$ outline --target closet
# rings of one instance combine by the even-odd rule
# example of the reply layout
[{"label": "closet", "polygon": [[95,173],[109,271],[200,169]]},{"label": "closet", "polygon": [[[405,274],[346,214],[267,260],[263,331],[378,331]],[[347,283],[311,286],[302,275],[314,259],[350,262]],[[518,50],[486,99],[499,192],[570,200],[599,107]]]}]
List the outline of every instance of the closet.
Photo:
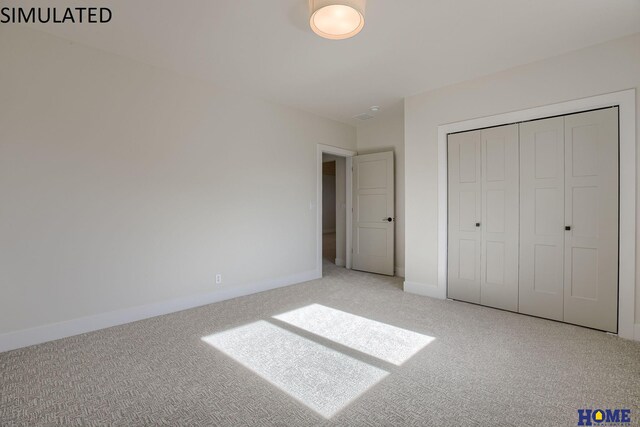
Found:
[{"label": "closet", "polygon": [[618,107],[580,113],[448,135],[448,297],[454,299],[571,323],[617,333],[619,164],[618,153]]}]

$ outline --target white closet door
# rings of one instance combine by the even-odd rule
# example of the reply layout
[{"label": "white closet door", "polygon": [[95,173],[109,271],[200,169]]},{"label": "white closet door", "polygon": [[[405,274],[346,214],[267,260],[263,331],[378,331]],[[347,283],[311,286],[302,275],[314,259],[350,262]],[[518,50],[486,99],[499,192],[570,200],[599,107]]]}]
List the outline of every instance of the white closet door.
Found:
[{"label": "white closet door", "polygon": [[481,304],[493,307],[514,311],[518,311],[518,299],[519,195],[519,147],[518,124],[482,130],[482,196],[481,201],[482,209],[481,234]]},{"label": "white closet door", "polygon": [[564,321],[617,333],[618,256],[618,107],[565,116],[565,186],[566,190],[565,215],[566,224],[565,239]]},{"label": "white closet door", "polygon": [[564,150],[564,117],[546,119],[528,122],[520,124],[520,260],[519,283],[519,311],[523,313],[563,321],[564,232],[564,179],[565,173]]},{"label": "white closet door", "polygon": [[481,130],[449,135],[448,139],[449,205],[448,274],[448,297],[454,299],[476,303],[480,303],[480,282],[481,230],[480,226],[481,218]]}]

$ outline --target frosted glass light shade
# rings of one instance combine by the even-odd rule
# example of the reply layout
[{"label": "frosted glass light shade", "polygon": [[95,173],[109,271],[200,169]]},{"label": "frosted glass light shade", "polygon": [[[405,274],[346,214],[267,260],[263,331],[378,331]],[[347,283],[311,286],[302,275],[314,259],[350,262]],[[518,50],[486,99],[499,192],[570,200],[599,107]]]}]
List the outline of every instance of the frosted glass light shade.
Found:
[{"label": "frosted glass light shade", "polygon": [[360,32],[364,26],[365,20],[364,16],[365,8],[365,0],[310,0],[310,26],[315,33],[324,38],[336,40],[349,38],[354,36]]}]

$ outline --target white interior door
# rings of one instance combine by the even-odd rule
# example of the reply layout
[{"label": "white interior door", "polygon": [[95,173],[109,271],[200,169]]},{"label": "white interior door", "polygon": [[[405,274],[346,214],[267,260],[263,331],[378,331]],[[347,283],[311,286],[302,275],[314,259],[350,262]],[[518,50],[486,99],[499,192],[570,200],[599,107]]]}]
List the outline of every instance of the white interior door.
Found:
[{"label": "white interior door", "polygon": [[352,269],[394,276],[394,231],[395,227],[394,196],[394,163],[393,152],[384,152],[353,157],[353,246]]},{"label": "white interior door", "polygon": [[565,224],[567,229],[565,233],[564,319],[567,322],[617,333],[618,257],[618,118],[618,107],[565,116]]},{"label": "white interior door", "polygon": [[449,187],[448,252],[448,281],[447,292],[449,298],[480,304],[481,251],[481,130],[448,135],[448,183]]},{"label": "white interior door", "polygon": [[564,269],[564,180],[565,172],[564,149],[564,117],[549,118],[520,124],[520,250],[519,285],[519,312],[562,321],[563,317]]},{"label": "white interior door", "polygon": [[481,272],[480,287],[481,293],[480,304],[512,311],[518,311],[519,197],[519,145],[518,124],[482,129],[481,158],[482,156],[481,203],[482,219],[480,228],[481,232]]}]

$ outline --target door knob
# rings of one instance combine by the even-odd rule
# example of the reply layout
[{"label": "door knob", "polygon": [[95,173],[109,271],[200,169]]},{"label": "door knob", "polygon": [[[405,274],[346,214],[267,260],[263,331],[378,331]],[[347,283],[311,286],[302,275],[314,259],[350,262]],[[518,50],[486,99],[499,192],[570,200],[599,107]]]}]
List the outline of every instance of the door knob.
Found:
[{"label": "door knob", "polygon": [[567,231],[571,231],[571,226],[565,226],[565,230]]},{"label": "door knob", "polygon": [[383,218],[383,221],[390,222],[392,222],[394,219],[391,217],[387,217],[389,218]]},{"label": "door knob", "polygon": [[481,225],[482,224],[478,222],[474,225],[477,227],[480,227]]}]

